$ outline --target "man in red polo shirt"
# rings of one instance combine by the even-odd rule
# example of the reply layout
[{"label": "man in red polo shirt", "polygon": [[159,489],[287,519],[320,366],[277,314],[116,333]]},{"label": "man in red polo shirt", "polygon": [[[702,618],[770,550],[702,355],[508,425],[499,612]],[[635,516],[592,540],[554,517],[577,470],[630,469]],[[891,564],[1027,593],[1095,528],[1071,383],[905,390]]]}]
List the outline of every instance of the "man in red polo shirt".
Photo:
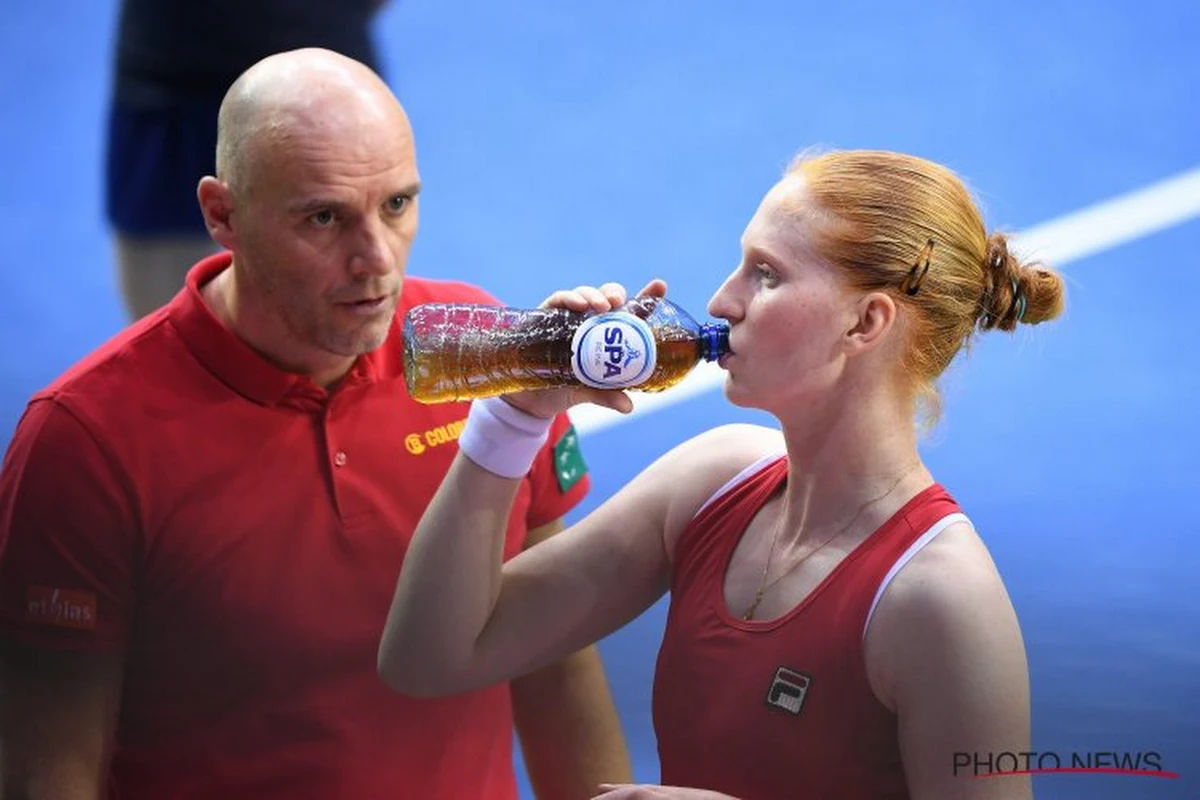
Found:
[{"label": "man in red polo shirt", "polygon": [[[587,797],[601,781],[628,780],[629,765],[598,657],[592,649],[513,683],[440,700],[419,700],[392,693],[377,678],[375,656],[398,570],[414,526],[452,460],[468,404],[420,405],[404,391],[398,318],[414,303],[451,300],[496,302],[470,285],[401,277],[417,226],[418,173],[409,121],[385,85],[361,63],[309,49],[268,57],[237,80],[221,106],[216,176],[202,179],[197,194],[210,234],[227,252],[198,263],[177,298],[97,350],[32,399],[14,435],[0,478],[0,746],[3,796],[18,798],[288,798],[515,798],[511,745],[515,720],[535,787],[546,797]],[[589,486],[568,419],[562,417],[525,481],[507,530],[507,557],[554,532]]]}]

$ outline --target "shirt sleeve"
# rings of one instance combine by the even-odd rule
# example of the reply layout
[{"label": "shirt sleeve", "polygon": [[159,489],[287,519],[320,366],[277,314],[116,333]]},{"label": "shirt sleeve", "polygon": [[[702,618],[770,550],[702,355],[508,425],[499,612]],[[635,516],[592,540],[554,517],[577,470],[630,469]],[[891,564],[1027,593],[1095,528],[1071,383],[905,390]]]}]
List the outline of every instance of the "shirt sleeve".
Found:
[{"label": "shirt sleeve", "polygon": [[578,435],[568,415],[564,412],[554,419],[546,444],[537,456],[527,479],[531,487],[531,498],[527,518],[528,529],[534,529],[562,517],[585,498],[590,488],[590,477],[581,450]]},{"label": "shirt sleeve", "polygon": [[30,404],[16,429],[0,472],[0,636],[35,645],[67,649],[115,650],[126,645],[133,611],[133,575],[139,537],[130,496],[111,458],[80,421],[56,401],[43,397]]}]

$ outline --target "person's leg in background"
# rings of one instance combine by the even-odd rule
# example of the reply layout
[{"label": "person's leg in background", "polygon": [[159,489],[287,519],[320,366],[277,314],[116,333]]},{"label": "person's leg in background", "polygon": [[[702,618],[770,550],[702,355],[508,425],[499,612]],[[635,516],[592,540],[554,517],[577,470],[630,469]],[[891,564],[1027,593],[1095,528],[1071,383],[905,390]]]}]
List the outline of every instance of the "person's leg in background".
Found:
[{"label": "person's leg in background", "polygon": [[164,305],[183,287],[188,268],[217,250],[209,240],[197,237],[167,236],[149,238],[129,237],[118,233],[115,238],[120,291],[130,321],[143,317]]},{"label": "person's leg in background", "polygon": [[302,47],[323,47],[353,58],[380,72],[372,29],[373,19],[387,0],[211,0],[201,3],[167,0],[121,0],[113,58],[113,85],[107,132],[106,211],[112,233],[121,295],[129,315],[136,319],[164,305],[183,287],[188,270],[199,260],[218,249],[209,239],[195,195],[201,178],[214,172],[217,113],[226,90],[241,72],[268,55]]},{"label": "person's leg in background", "polygon": [[121,296],[130,319],[142,318],[168,302],[183,286],[187,272],[197,261],[219,250],[207,234],[196,200],[196,187],[201,177],[214,171],[218,98],[182,106],[155,108],[134,108],[115,103],[110,112],[106,174],[106,210],[112,228]]}]

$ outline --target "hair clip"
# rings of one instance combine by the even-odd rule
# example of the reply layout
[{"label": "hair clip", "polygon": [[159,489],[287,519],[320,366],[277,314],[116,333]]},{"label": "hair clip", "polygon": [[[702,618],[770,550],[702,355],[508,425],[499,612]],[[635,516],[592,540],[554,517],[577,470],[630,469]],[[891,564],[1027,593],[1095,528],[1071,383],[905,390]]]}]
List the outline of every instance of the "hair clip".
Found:
[{"label": "hair clip", "polygon": [[1004,316],[1006,317],[1016,309],[1016,314],[1014,318],[1014,322],[1018,323],[1022,322],[1027,306],[1027,302],[1025,294],[1022,290],[1018,279],[1014,277],[1011,281],[1012,291],[1012,298]]},{"label": "hair clip", "polygon": [[923,247],[912,267],[900,284],[900,288],[907,296],[914,296],[918,293],[920,286],[929,270],[932,253],[936,241],[930,237]]}]

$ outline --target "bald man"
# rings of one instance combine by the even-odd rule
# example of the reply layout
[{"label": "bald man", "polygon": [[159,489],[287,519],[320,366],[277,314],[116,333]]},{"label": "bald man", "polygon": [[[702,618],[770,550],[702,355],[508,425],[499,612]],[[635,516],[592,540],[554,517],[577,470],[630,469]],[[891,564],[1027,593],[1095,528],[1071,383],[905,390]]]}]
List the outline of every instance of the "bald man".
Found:
[{"label": "bald man", "polygon": [[[467,404],[421,405],[406,396],[398,320],[409,306],[428,301],[497,302],[479,287],[404,276],[418,220],[420,182],[410,121],[387,87],[364,65],[322,50],[301,50],[265,58],[229,88],[220,110],[216,175],[201,179],[197,194],[207,230],[223,252],[196,263],[176,299],[115,337],[32,398],[12,440],[0,478],[0,772],[5,799],[342,798],[512,798],[518,795],[512,749],[514,724],[539,798],[590,797],[599,783],[629,780],[629,764],[599,659],[592,648],[512,683],[439,700],[419,700],[392,693],[378,680],[375,657],[397,573],[415,525],[454,456]],[[523,485],[506,533],[505,558],[554,534],[589,486],[569,419],[561,417]]]}]

